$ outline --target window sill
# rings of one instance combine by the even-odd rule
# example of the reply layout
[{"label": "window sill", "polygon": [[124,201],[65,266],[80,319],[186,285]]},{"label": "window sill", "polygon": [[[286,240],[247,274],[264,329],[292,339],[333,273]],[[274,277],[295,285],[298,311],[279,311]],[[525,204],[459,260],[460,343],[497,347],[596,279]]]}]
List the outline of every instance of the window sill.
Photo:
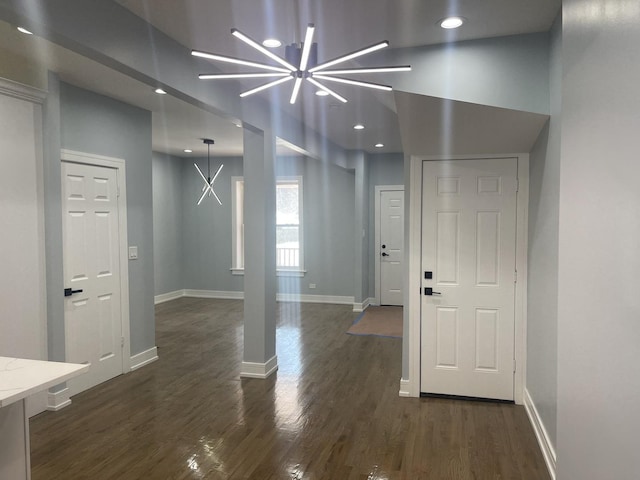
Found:
[{"label": "window sill", "polygon": [[[303,277],[308,272],[305,270],[297,270],[277,269],[275,274],[279,277]],[[244,276],[244,268],[231,268],[230,270],[232,275],[237,275]]]}]

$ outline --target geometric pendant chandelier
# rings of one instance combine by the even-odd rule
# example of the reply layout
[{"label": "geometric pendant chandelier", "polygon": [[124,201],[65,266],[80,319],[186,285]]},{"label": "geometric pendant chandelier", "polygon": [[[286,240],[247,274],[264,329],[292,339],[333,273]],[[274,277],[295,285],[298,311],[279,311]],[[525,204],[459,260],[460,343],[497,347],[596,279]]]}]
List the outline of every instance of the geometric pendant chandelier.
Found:
[{"label": "geometric pendant chandelier", "polygon": [[211,178],[210,169],[210,146],[215,143],[213,139],[203,139],[203,143],[207,144],[207,150],[208,148],[207,157],[208,175],[206,178],[196,163],[194,165],[201,177],[205,184],[202,189],[202,193],[197,203],[198,206],[208,194],[209,196],[213,195],[221,206],[223,204],[213,189],[214,182],[223,167],[222,163],[216,172],[213,178]]},{"label": "geometric pendant chandelier", "polygon": [[303,82],[307,82],[346,104],[347,99],[343,97],[325,85],[325,81],[352,85],[380,90],[391,91],[392,87],[385,85],[349,79],[341,75],[411,71],[411,66],[388,66],[368,68],[334,69],[328,68],[389,46],[389,41],[383,41],[319,64],[317,60],[317,43],[313,43],[313,37],[315,28],[313,24],[308,24],[304,41],[301,45],[294,43],[286,47],[285,58],[278,56],[235,28],[231,30],[232,35],[249,45],[280,65],[278,66],[250,61],[228,56],[193,50],[191,55],[211,60],[247,66],[264,70],[269,72],[225,73],[200,74],[199,78],[205,80],[217,79],[272,78],[277,79],[241,93],[239,97],[245,97],[278,85],[294,80],[290,101],[294,105]]}]

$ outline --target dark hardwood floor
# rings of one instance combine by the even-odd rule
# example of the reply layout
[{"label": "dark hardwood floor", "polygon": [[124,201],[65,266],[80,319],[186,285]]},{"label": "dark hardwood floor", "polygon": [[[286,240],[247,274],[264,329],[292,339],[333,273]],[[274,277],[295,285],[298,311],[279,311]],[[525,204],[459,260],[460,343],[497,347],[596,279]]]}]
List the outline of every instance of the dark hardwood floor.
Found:
[{"label": "dark hardwood floor", "polygon": [[401,371],[401,339],[345,335],[355,316],[349,306],[279,303],[277,350],[280,370],[267,380],[239,378],[243,334],[241,301],[183,298],[156,306],[159,361],[73,397],[73,405],[58,412],[46,412],[30,420],[33,480],[120,479],[323,479],[338,480],[361,479],[479,479],[549,479],[547,471],[523,407],[506,404],[424,398],[400,398],[398,394]]}]

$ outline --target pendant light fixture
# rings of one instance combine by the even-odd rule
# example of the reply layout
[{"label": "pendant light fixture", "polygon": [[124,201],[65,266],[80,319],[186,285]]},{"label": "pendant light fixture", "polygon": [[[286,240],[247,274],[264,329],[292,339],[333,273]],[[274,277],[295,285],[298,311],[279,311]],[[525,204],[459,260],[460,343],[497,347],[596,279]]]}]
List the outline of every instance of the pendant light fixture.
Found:
[{"label": "pendant light fixture", "polygon": [[391,91],[393,87],[374,83],[353,80],[335,75],[373,73],[402,72],[411,71],[411,66],[389,66],[332,70],[327,68],[373,52],[389,46],[389,41],[383,41],[341,56],[321,64],[317,64],[317,43],[313,43],[313,37],[315,29],[314,24],[308,24],[304,40],[300,45],[294,43],[286,47],[285,58],[278,56],[235,28],[230,30],[234,36],[279,64],[278,66],[244,60],[233,57],[193,50],[191,55],[211,60],[247,66],[269,71],[268,73],[258,72],[227,74],[200,74],[199,78],[204,80],[220,79],[262,78],[269,77],[277,79],[241,93],[239,97],[244,97],[289,81],[294,80],[290,103],[295,104],[303,81],[306,81],[340,101],[346,103],[347,99],[336,93],[318,80],[347,84],[382,90]]},{"label": "pendant light fixture", "polygon": [[221,206],[223,204],[213,189],[213,186],[216,179],[223,167],[223,165],[221,164],[212,179],[211,177],[210,162],[210,146],[214,144],[214,140],[205,138],[203,139],[203,143],[207,144],[207,167],[208,174],[206,178],[196,163],[193,163],[195,167],[202,179],[205,183],[205,185],[202,189],[202,193],[196,205],[200,205],[201,203],[207,195],[211,196],[212,194]]}]

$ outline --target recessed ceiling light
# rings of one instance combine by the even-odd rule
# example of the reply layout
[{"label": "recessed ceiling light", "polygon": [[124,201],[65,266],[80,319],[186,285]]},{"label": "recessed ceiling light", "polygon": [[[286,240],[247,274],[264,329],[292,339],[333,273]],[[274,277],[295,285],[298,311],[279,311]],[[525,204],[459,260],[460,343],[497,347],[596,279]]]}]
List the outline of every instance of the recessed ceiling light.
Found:
[{"label": "recessed ceiling light", "polygon": [[377,148],[381,148],[384,147],[384,144],[380,143],[379,143],[375,144],[376,149]]},{"label": "recessed ceiling light", "polygon": [[236,123],[235,126],[239,128],[242,128],[242,125],[240,123]]},{"label": "recessed ceiling light", "polygon": [[162,95],[166,95],[168,93],[161,88],[157,88],[156,90],[155,88],[155,93]]},{"label": "recessed ceiling light", "polygon": [[184,151],[183,149],[184,153],[190,153],[194,152],[190,149],[184,149]]},{"label": "recessed ceiling light", "polygon": [[23,27],[16,27],[18,28],[16,29],[22,33],[30,35],[34,34],[32,32],[28,30]]},{"label": "recessed ceiling light", "polygon": [[439,22],[440,26],[445,29],[454,29],[459,27],[464,23],[465,19],[462,17],[455,16],[451,16],[443,19]]},{"label": "recessed ceiling light", "polygon": [[330,94],[326,91],[322,90],[319,90],[314,93],[318,96],[327,96]]},{"label": "recessed ceiling light", "polygon": [[357,124],[352,127],[357,130],[361,130],[365,128],[364,125],[360,124]]},{"label": "recessed ceiling light", "polygon": [[265,39],[262,43],[262,45],[268,48],[277,48],[281,46],[282,42],[277,39],[273,38],[267,38],[269,39]]}]

